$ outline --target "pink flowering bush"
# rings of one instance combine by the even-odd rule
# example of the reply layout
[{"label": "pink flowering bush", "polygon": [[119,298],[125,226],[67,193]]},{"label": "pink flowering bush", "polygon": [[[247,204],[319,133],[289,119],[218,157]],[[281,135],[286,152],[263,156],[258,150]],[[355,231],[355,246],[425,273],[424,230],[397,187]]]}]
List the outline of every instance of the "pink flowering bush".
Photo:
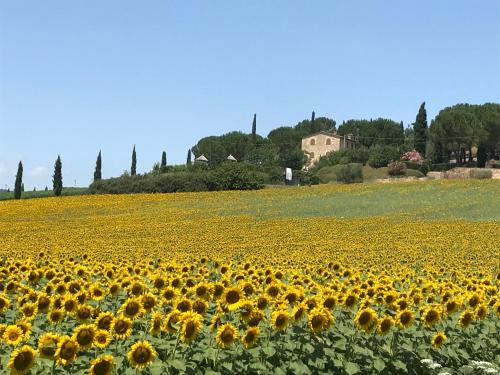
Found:
[{"label": "pink flowering bush", "polygon": [[410,161],[415,162],[421,162],[423,159],[420,153],[414,149],[414,150],[403,153],[401,157],[402,160]]}]

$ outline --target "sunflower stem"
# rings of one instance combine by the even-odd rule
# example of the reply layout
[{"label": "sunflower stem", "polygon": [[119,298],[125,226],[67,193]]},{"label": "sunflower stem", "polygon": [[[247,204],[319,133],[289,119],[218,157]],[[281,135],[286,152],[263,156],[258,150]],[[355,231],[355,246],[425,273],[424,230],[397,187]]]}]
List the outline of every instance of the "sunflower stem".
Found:
[{"label": "sunflower stem", "polygon": [[51,375],[55,374],[56,359],[54,357],[53,363],[51,369]]}]

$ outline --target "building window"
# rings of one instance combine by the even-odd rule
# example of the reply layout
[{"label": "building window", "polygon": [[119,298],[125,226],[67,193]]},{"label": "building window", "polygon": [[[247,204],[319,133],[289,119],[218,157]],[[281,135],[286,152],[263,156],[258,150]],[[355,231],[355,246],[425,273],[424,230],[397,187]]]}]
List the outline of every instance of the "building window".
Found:
[{"label": "building window", "polygon": [[315,145],[315,140],[313,137],[310,141],[310,145]]},{"label": "building window", "polygon": [[332,139],[328,138],[326,140],[326,145],[331,145],[331,140]]}]

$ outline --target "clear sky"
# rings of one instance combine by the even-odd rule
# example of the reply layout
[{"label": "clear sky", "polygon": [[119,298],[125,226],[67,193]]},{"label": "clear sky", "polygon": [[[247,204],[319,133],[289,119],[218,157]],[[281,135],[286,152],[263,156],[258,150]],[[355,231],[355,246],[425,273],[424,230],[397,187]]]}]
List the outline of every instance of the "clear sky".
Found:
[{"label": "clear sky", "polygon": [[13,186],[18,160],[23,159],[25,188],[51,186],[54,161],[59,153],[62,159],[64,185],[86,186],[91,182],[97,153],[102,148],[104,177],[117,176],[130,167],[132,146],[136,143],[139,173],[148,171],[166,149],[169,164],[185,163],[187,151],[199,138],[235,130],[250,132],[253,113],[257,113],[257,131],[264,136],[275,127],[295,124],[315,111],[317,116],[329,116],[340,122],[345,119],[386,117],[409,124],[413,122],[420,103],[426,100],[429,120],[442,108],[461,102],[477,103],[500,102],[500,0],[449,0],[283,1],[203,0],[198,1],[52,0],[12,1],[0,0],[0,188]]}]

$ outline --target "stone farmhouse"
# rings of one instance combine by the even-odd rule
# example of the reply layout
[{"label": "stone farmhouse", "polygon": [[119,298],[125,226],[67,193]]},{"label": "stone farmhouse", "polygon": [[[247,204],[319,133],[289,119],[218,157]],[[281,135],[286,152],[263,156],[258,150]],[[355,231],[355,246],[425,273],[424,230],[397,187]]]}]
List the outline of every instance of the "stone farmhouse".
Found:
[{"label": "stone farmhouse", "polygon": [[307,155],[307,161],[304,167],[307,169],[315,164],[319,160],[321,156],[324,156],[330,152],[334,151],[338,151],[345,148],[353,148],[355,143],[353,136],[349,135],[340,136],[334,132],[333,133],[322,131],[302,138],[301,150]]}]

